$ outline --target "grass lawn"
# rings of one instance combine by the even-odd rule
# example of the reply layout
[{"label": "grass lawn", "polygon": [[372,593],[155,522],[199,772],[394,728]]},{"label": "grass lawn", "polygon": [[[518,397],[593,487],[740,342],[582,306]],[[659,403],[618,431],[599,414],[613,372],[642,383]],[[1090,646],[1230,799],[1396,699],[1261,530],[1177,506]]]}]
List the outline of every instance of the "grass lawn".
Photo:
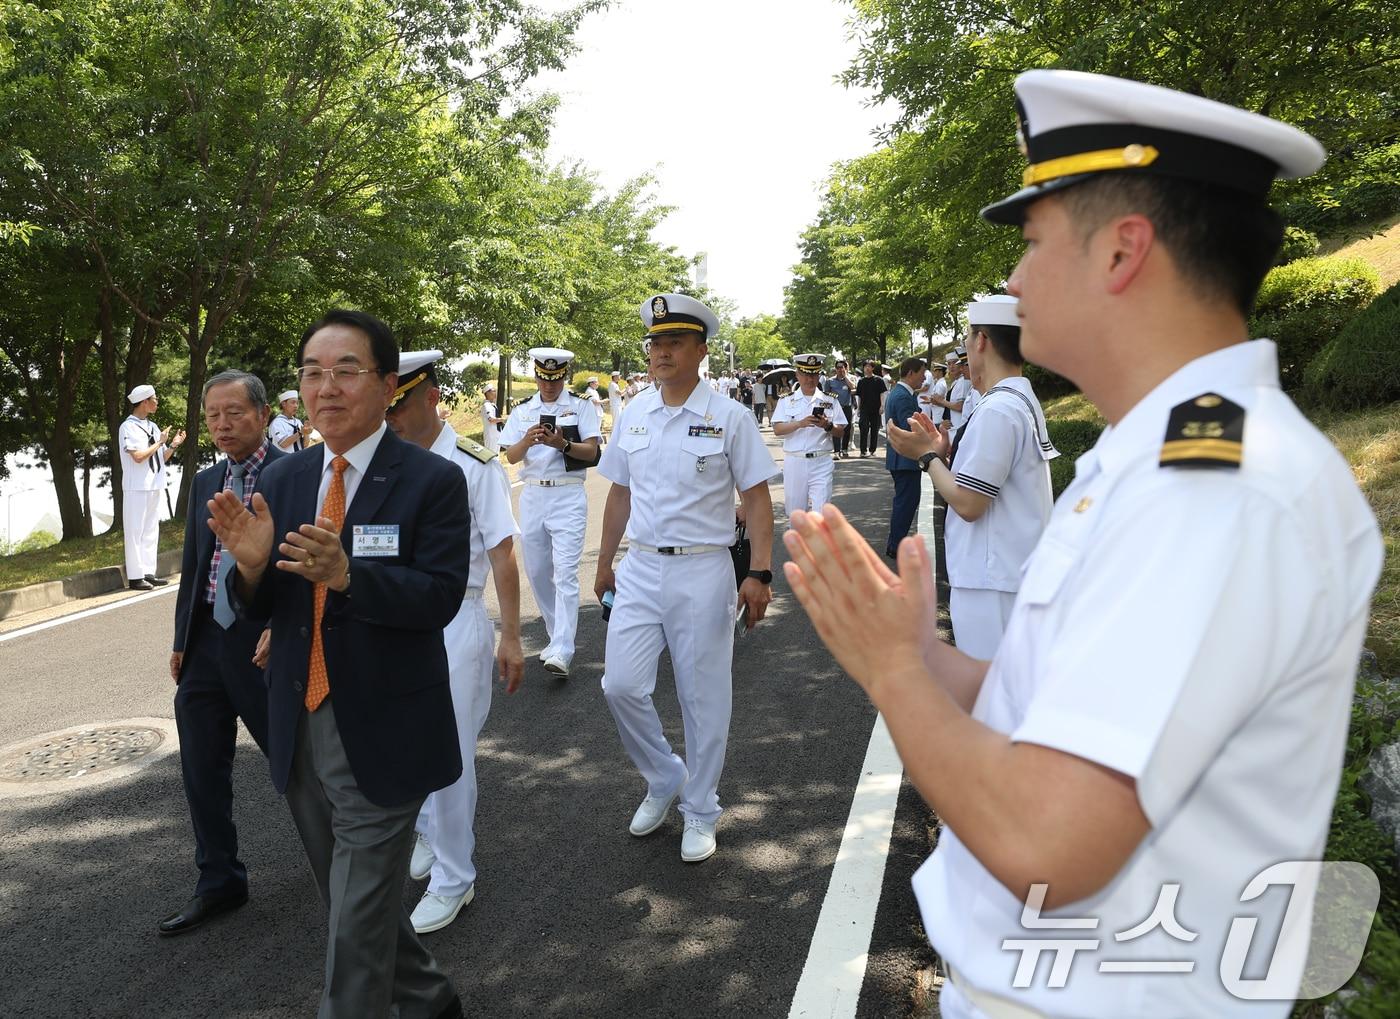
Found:
[{"label": "grass lawn", "polygon": [[1358,237],[1353,233],[1322,239],[1319,254],[1363,258],[1374,266],[1381,278],[1383,288],[1388,287],[1400,280],[1400,215],[1357,228],[1364,235]]},{"label": "grass lawn", "polygon": [[[0,557],[0,590],[7,590],[45,581],[58,580],[75,574],[110,566],[122,566],[124,559],[122,532],[110,531],[92,538],[66,540],[40,550]],[[183,547],[184,520],[178,519],[163,522],[160,526],[159,552]]]}]

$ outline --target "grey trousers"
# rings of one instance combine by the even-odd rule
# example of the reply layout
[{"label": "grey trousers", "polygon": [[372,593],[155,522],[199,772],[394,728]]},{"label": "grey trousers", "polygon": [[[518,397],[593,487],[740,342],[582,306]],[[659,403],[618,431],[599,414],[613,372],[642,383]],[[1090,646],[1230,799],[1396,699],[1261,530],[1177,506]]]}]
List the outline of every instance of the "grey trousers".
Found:
[{"label": "grey trousers", "polygon": [[428,1019],[445,1009],[456,994],[453,986],[418,939],[403,903],[403,890],[413,843],[413,827],[422,799],[387,808],[372,804],[357,787],[342,744],[329,698],[315,712],[304,712],[298,724],[297,742],[286,797],[329,916],[324,983],[317,1019],[377,1019],[397,1014],[402,1019]]}]

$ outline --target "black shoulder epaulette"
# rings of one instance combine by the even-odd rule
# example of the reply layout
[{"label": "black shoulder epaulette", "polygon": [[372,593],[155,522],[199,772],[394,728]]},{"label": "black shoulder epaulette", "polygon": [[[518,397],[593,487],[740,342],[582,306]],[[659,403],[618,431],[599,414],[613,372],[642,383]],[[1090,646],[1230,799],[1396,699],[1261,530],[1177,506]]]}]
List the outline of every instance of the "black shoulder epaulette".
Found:
[{"label": "black shoulder epaulette", "polygon": [[496,453],[472,439],[465,436],[459,436],[457,442],[457,448],[483,463],[488,463],[497,457]]},{"label": "black shoulder epaulette", "polygon": [[1244,408],[1215,393],[1205,393],[1172,408],[1158,466],[1177,467],[1239,469],[1243,456]]}]

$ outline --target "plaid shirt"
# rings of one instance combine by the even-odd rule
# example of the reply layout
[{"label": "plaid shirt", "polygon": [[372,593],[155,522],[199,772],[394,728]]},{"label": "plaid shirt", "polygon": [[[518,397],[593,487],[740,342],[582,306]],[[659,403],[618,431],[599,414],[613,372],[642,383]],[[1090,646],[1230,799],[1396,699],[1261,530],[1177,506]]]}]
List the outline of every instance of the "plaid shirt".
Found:
[{"label": "plaid shirt", "polygon": [[[265,462],[270,446],[270,440],[265,438],[262,444],[242,464],[244,468],[243,489],[243,499],[245,507],[250,505],[257,477]],[[212,606],[215,602],[219,566],[222,555],[222,546],[220,541],[216,538],[209,571],[207,578],[204,599],[207,604]],[[227,465],[230,462],[226,459],[225,479],[222,487],[224,491],[231,488],[232,477]]]}]

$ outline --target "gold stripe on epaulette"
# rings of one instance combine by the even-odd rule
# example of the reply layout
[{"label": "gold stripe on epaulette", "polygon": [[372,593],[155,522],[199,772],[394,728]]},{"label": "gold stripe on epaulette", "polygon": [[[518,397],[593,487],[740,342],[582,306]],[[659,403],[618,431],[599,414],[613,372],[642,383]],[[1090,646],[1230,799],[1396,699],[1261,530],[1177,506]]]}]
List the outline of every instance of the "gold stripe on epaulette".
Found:
[{"label": "gold stripe on epaulette", "polygon": [[1187,459],[1205,459],[1238,464],[1242,462],[1242,443],[1223,439],[1173,440],[1163,445],[1159,461],[1163,463]]},{"label": "gold stripe on epaulette", "polygon": [[1049,160],[1028,166],[1023,173],[1023,187],[1070,175],[1144,167],[1154,162],[1160,154],[1155,147],[1148,145],[1131,144],[1121,148],[1107,149],[1081,153]]}]

